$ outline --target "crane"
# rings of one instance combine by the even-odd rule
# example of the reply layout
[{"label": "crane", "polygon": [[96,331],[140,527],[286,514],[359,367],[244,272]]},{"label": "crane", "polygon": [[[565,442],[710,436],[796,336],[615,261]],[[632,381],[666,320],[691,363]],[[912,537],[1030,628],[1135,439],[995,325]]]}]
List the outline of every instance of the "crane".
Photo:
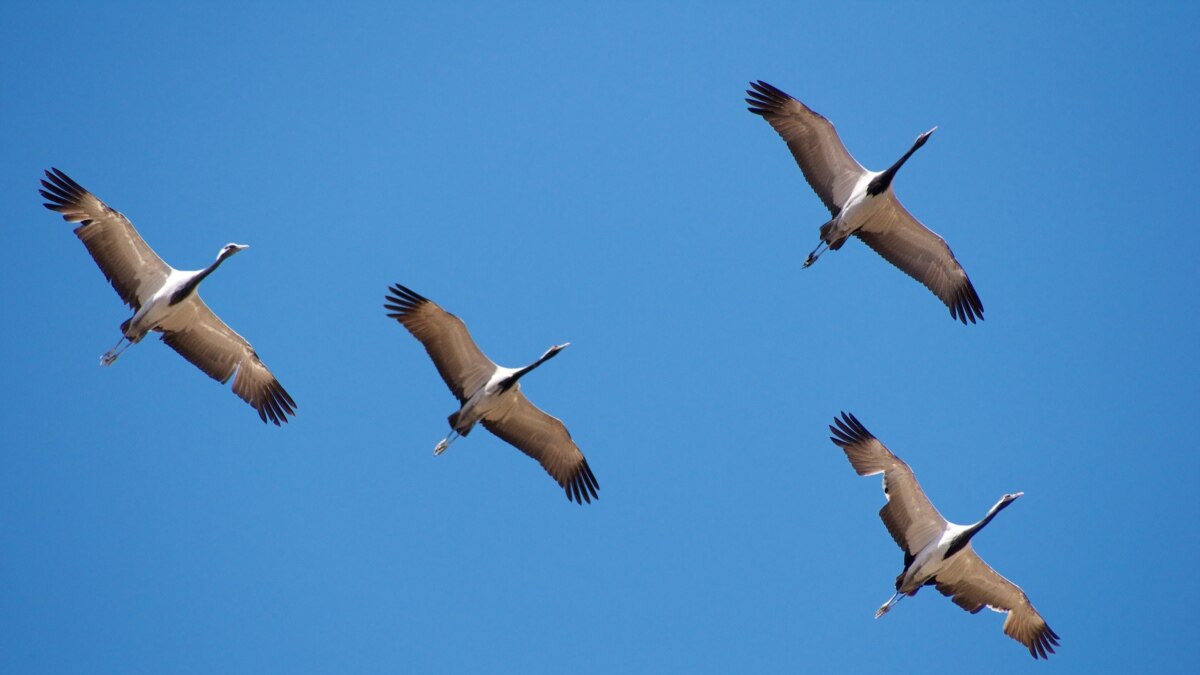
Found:
[{"label": "crane", "polygon": [[163,342],[215,380],[225,384],[232,376],[234,393],[256,409],[261,419],[279,426],[294,414],[295,402],[261,360],[251,345],[215,315],[200,297],[197,286],[226,260],[249,246],[233,243],[223,246],[212,263],[203,269],[191,271],[177,270],[168,265],[152,250],[125,216],[110,207],[57,168],[46,170],[40,192],[48,209],[61,213],[65,221],[80,224],[74,230],[117,293],[135,313],[120,325],[122,336],[115,346],[101,357],[101,364],[108,367],[130,346],[139,342],[151,331],[162,333]]},{"label": "crane", "polygon": [[854,415],[843,413],[830,428],[832,442],[842,448],[859,476],[883,474],[883,488],[888,501],[880,511],[880,516],[892,537],[904,553],[904,569],[896,579],[896,592],[876,613],[875,618],[883,617],[902,597],[915,595],[922,586],[931,585],[968,612],[976,613],[985,606],[1008,615],[1003,627],[1005,633],[1027,647],[1034,658],[1047,658],[1058,644],[1059,637],[1036,610],[1024,592],[985,563],[971,546],[971,539],[1001,511],[1024,494],[1020,492],[1003,495],[981,520],[971,525],[958,525],[943,518],[924,493],[911,469],[866,429]]},{"label": "crane", "polygon": [[500,367],[485,356],[471,337],[463,321],[426,298],[399,284],[393,284],[385,299],[389,317],[397,320],[422,344],[445,382],[460,403],[460,408],[449,416],[451,432],[435,446],[434,455],[441,455],[457,437],[466,437],[479,421],[489,431],[539,462],[565,491],[568,499],[581,504],[597,497],[598,483],[584,456],[561,421],[534,406],[520,390],[519,380],[567,347],[569,343],[554,345],[534,362],[521,368]]},{"label": "crane", "polygon": [[895,175],[916,150],[923,146],[937,127],[920,134],[911,148],[898,160],[882,172],[868,171],[853,158],[843,144],[831,122],[789,95],[766,82],[751,82],[747,100],[750,111],[763,117],[786,142],[808,183],[829,210],[833,217],[820,227],[820,242],[804,261],[803,268],[811,266],[825,250],[838,250],[850,235],[856,236],[888,261],[924,285],[946,304],[952,316],[964,324],[983,319],[983,305],[970,280],[944,240],[924,226],[903,207],[895,196],[892,185]]}]

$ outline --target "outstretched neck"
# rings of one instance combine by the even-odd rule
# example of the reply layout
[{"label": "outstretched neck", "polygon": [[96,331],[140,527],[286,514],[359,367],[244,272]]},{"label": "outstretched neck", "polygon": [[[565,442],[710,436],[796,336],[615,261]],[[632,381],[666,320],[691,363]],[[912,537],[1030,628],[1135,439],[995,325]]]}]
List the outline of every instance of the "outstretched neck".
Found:
[{"label": "outstretched neck", "polygon": [[235,252],[225,248],[210,265],[195,273],[177,290],[171,295],[170,304],[173,305],[178,304],[194,293],[200,283],[220,266],[224,260],[231,256]]},{"label": "outstretched neck", "polygon": [[523,376],[535,369],[543,363],[556,355],[570,343],[566,343],[552,347],[545,352],[539,359],[527,366],[518,370],[500,383],[500,391],[506,391],[516,385]]},{"label": "outstretched neck", "polygon": [[967,545],[973,537],[989,523],[1002,510],[1015,500],[1008,495],[1006,495],[990,509],[983,519],[969,527],[956,537],[947,550],[944,558],[948,558],[956,553]]},{"label": "outstretched neck", "polygon": [[892,165],[873,179],[868,186],[867,191],[869,196],[876,196],[886,191],[890,186],[897,172],[919,148],[923,146],[936,127],[920,135],[911,148],[899,159]]}]

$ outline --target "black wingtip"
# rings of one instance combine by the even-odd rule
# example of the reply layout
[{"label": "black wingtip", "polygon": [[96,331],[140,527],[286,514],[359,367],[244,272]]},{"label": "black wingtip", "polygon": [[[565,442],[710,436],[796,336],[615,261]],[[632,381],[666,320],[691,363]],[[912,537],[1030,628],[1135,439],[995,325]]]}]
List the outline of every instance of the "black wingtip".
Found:
[{"label": "black wingtip", "polygon": [[389,286],[389,295],[385,296],[384,308],[390,312],[386,315],[390,318],[401,319],[424,303],[429,302],[427,298],[398,283]]},{"label": "black wingtip", "polygon": [[830,424],[829,429],[834,435],[829,438],[833,443],[843,448],[847,446],[870,440],[875,438],[853,414],[842,411],[840,418],[834,417],[835,426]]},{"label": "black wingtip", "polygon": [[62,213],[64,213],[64,219],[71,220],[65,212],[75,207],[88,192],[63,172],[54,167],[45,171],[46,178],[39,181],[43,189],[39,189],[39,194],[48,201],[42,205],[47,209]]},{"label": "black wingtip", "polygon": [[567,499],[581,505],[585,503],[590,504],[593,499],[599,500],[598,491],[599,485],[585,458],[575,476],[564,485]]},{"label": "black wingtip", "polygon": [[268,385],[257,408],[260,419],[263,423],[272,423],[278,427],[289,421],[288,416],[295,416],[295,410],[298,406],[290,395],[276,380]]},{"label": "black wingtip", "polygon": [[1037,634],[1029,647],[1030,655],[1036,660],[1039,658],[1048,660],[1048,656],[1055,653],[1055,647],[1059,647],[1059,636],[1046,624],[1042,631]]},{"label": "black wingtip", "polygon": [[958,291],[953,301],[950,305],[950,311],[952,318],[958,319],[965,325],[969,323],[974,324],[978,321],[982,321],[984,309],[981,300],[969,279],[965,283]]},{"label": "black wingtip", "polygon": [[777,113],[781,107],[794,99],[783,91],[761,80],[750,82],[751,89],[745,90],[748,96],[745,100],[749,105],[748,110],[763,117]]},{"label": "black wingtip", "polygon": [[758,98],[790,100],[793,97],[774,86],[762,80],[750,81],[751,89],[746,90],[747,95]]}]

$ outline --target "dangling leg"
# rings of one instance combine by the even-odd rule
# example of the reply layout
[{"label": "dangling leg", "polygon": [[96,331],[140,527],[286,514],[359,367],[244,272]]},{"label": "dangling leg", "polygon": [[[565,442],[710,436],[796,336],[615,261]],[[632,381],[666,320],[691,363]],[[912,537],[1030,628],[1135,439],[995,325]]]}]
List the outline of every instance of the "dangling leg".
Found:
[{"label": "dangling leg", "polygon": [[904,597],[904,593],[897,592],[876,612],[875,617],[877,619],[887,613],[894,604]]},{"label": "dangling leg", "polygon": [[[109,366],[118,358],[122,352],[134,343],[123,336],[114,347],[103,355],[100,360],[101,366]],[[125,342],[124,346],[121,345]]]},{"label": "dangling leg", "polygon": [[438,442],[434,449],[435,456],[443,453],[450,445],[453,441],[460,437],[460,435],[457,430],[452,430],[452,432],[445,438]]},{"label": "dangling leg", "polygon": [[801,268],[806,268],[813,264],[827,248],[827,244],[822,240],[807,257]]}]

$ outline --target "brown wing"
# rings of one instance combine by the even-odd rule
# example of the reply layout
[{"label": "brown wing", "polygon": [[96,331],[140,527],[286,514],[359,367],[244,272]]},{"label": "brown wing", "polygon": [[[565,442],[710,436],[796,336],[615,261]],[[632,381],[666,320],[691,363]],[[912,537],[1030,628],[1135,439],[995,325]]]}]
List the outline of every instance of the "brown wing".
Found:
[{"label": "brown wing", "polygon": [[861,477],[883,473],[883,488],[888,501],[879,514],[895,542],[909,555],[914,556],[942,533],[947,523],[925,495],[909,466],[892,453],[858,421],[854,415],[842,412],[842,418],[835,418],[835,426],[830,426],[831,441],[843,449],[853,467]]},{"label": "brown wing", "polygon": [[161,286],[171,272],[171,268],[148,246],[125,216],[109,207],[60,170],[53,169],[45,171],[47,179],[41,181],[43,188],[39,192],[46,200],[45,207],[63,214],[64,221],[82,223],[73,231],[83,242],[99,268],[125,303],[136,311]]},{"label": "brown wing", "polygon": [[390,295],[386,296],[388,316],[397,320],[423,345],[445,383],[461,403],[465,403],[470,396],[487,382],[497,367],[481,351],[471,337],[464,323],[456,316],[447,312],[428,299],[399,284],[389,287]]},{"label": "brown wing", "polygon": [[921,224],[891,194],[875,216],[853,233],[884,258],[913,278],[922,283],[949,307],[951,315],[964,323],[983,319],[983,305],[970,280],[946,243],[941,237]]},{"label": "brown wing", "polygon": [[566,492],[567,498],[582,504],[598,498],[598,484],[584,456],[572,439],[564,424],[556,418],[545,413],[529,402],[519,388],[515,393],[515,401],[496,418],[485,417],[481,422],[489,431],[539,462]]},{"label": "brown wing", "polygon": [[794,98],[769,84],[759,81],[750,83],[752,89],[747,91],[750,111],[763,117],[785,141],[809,184],[835,217],[845,205],[858,181],[866,171],[851,155],[840,140],[832,123]]},{"label": "brown wing", "polygon": [[936,573],[936,589],[968,612],[974,613],[987,606],[997,611],[1009,613],[1002,628],[1006,634],[1026,646],[1034,658],[1047,658],[1059,644],[1057,635],[1034,608],[1025,593],[986,564],[968,544]]},{"label": "brown wing", "polygon": [[163,332],[162,340],[187,360],[214,379],[224,384],[236,373],[233,384],[233,392],[254,407],[264,422],[270,421],[278,426],[287,421],[287,415],[294,415],[295,402],[262,362],[250,344],[218,318],[200,298],[197,291],[177,306],[177,310],[155,328]]}]

